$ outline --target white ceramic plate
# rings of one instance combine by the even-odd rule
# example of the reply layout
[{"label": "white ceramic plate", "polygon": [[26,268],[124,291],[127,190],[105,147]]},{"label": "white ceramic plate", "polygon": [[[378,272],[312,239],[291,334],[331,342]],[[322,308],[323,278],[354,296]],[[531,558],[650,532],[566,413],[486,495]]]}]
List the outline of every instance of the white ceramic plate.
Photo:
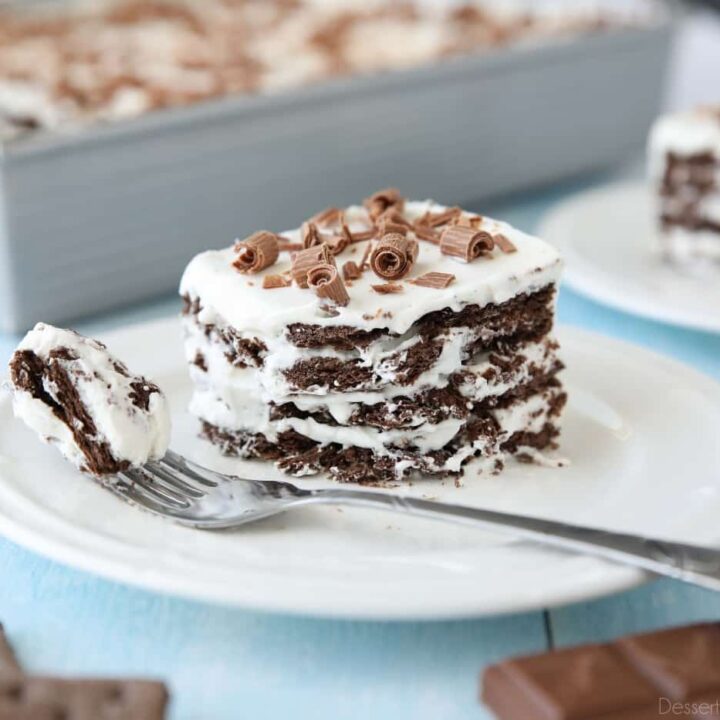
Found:
[{"label": "white ceramic plate", "polygon": [[543,220],[538,234],[559,248],[566,260],[564,281],[576,291],[615,308],[664,322],[720,333],[720,273],[694,274],[663,261],[656,247],[653,213],[649,189],[642,183],[619,183],[581,193],[559,204]]},{"label": "white ceramic plate", "polygon": [[[238,606],[319,616],[388,619],[464,617],[539,608],[598,596],[641,583],[646,577],[640,572],[592,559],[542,549],[469,528],[375,511],[324,507],[304,508],[236,532],[210,533],[179,527],[126,505],[69,467],[52,447],[41,445],[28,430],[12,419],[9,400],[0,400],[0,533],[50,558],[111,578],[163,592]],[[401,490],[416,495],[691,541],[720,541],[717,518],[720,513],[720,444],[720,385],[683,366],[634,347],[567,328],[559,333],[568,370],[564,373],[570,396],[562,449],[572,465],[559,469],[513,464],[499,477],[468,477],[459,489],[451,482],[422,482]],[[195,438],[195,424],[184,411],[190,390],[182,360],[179,324],[174,319],[124,329],[105,336],[111,350],[162,385],[170,396],[175,422],[173,447],[204,463],[250,476],[278,476],[271,466],[221,458],[212,447]],[[315,485],[324,481],[304,479],[303,484]]]}]

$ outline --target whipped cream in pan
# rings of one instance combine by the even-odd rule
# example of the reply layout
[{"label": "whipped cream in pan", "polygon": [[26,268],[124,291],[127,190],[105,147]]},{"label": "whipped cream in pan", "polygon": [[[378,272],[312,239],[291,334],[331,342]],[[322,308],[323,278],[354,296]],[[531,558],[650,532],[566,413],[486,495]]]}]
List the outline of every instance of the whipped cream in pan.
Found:
[{"label": "whipped cream in pan", "polygon": [[10,382],[14,414],[45,441],[54,445],[70,461],[79,468],[97,475],[109,474],[162,457],[167,449],[170,436],[170,419],[166,398],[158,387],[141,376],[134,375],[99,342],[70,331],[39,323],[20,343],[10,362]]}]

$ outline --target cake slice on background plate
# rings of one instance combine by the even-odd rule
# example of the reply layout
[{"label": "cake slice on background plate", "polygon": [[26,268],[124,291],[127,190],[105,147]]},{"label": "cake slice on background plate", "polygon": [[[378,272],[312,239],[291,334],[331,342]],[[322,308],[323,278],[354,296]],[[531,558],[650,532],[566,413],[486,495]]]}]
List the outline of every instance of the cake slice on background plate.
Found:
[{"label": "cake slice on background plate", "polygon": [[428,201],[407,201],[393,188],[368,197],[362,205],[324,210],[290,233],[260,231],[226,249],[202,253],[191,261],[181,281],[186,352],[194,387],[190,411],[201,420],[202,434],[226,454],[275,461],[284,472],[298,476],[326,471],[339,482],[390,483],[418,476],[459,477],[467,466],[486,472],[500,472],[507,455],[540,460],[540,452],[554,447],[566,396],[557,375],[562,368],[552,331],[556,290],[562,260],[550,245],[498,221]]},{"label": "cake slice on background plate", "polygon": [[649,138],[649,173],[657,194],[657,214],[662,253],[669,259],[679,263],[720,263],[720,105],[700,108],[687,112],[663,116],[656,121]]}]

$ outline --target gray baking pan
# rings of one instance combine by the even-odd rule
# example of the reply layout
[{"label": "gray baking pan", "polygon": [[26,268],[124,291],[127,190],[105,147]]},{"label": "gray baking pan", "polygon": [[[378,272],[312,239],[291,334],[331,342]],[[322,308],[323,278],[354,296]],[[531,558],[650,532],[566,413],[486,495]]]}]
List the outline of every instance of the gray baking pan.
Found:
[{"label": "gray baking pan", "polygon": [[0,330],[19,332],[39,320],[61,322],[173,290],[187,261],[199,250],[223,246],[257,229],[281,230],[293,227],[322,207],[356,202],[380,186],[397,185],[406,195],[457,204],[611,165],[638,150],[660,105],[671,36],[671,20],[662,17],[651,26],[617,30],[544,46],[511,48],[487,54],[453,59],[431,67],[339,81],[273,96],[246,96],[148,115],[133,122],[92,128],[72,136],[31,136],[6,144],[0,153]]}]

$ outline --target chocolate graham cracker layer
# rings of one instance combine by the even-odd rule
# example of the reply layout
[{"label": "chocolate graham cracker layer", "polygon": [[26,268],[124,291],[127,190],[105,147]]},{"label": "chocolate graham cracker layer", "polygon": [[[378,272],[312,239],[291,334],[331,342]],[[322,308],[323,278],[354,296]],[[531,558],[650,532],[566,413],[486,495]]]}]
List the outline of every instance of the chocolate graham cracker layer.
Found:
[{"label": "chocolate graham cracker layer", "polygon": [[[341,482],[384,483],[410,479],[415,475],[459,478],[470,465],[487,474],[501,471],[508,456],[527,461],[556,446],[565,394],[557,377],[563,366],[552,334],[556,286],[562,264],[554,248],[501,222],[456,208],[406,200],[396,188],[381,188],[360,205],[322,210],[296,230],[278,233],[280,251],[274,263],[256,272],[239,256],[257,240],[257,232],[228,250],[205,253],[192,260],[181,282],[187,357],[195,387],[190,409],[201,421],[202,435],[228,455],[266,459],[293,476],[326,472]],[[265,283],[265,277],[289,277],[289,284]]]}]

